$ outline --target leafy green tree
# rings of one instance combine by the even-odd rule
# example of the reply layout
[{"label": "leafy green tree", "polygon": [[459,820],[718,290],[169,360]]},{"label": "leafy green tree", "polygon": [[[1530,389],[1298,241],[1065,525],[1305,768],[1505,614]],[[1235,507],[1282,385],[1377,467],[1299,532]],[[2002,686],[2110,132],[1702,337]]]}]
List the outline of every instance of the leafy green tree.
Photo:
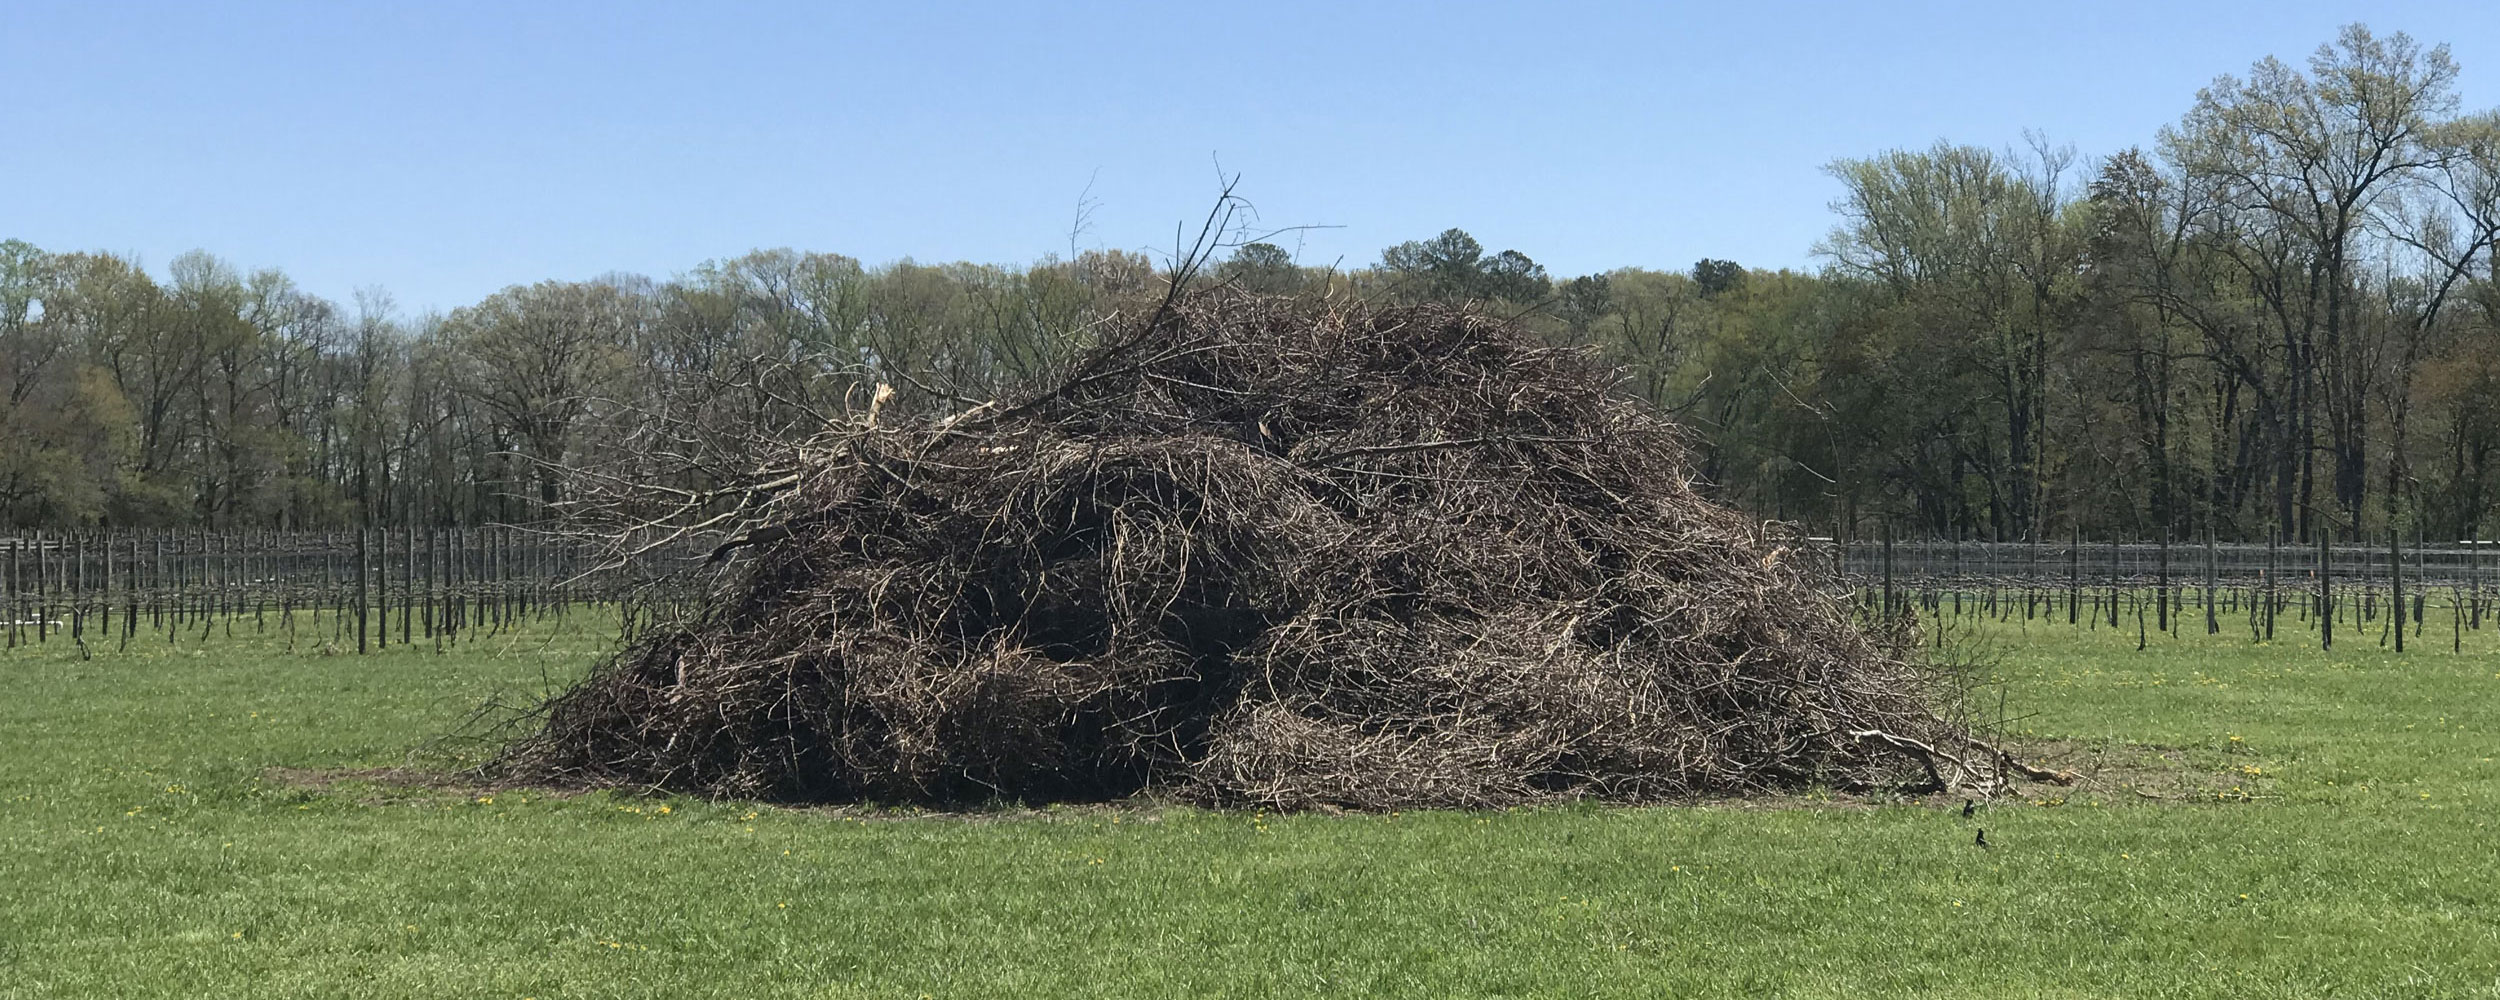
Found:
[{"label": "leafy green tree", "polygon": [[1504,250],[1483,261],[1474,288],[1485,297],[1523,303],[1537,302],[1548,297],[1552,289],[1552,283],[1544,267],[1516,250]]},{"label": "leafy green tree", "polygon": [[1542,266],[1516,250],[1505,250],[1487,257],[1481,244],[1465,231],[1453,228],[1429,240],[1406,242],[1383,250],[1379,268],[1396,278],[1400,294],[1416,299],[1457,302],[1480,299],[1501,299],[1522,303],[1540,301],[1551,292],[1551,280]]},{"label": "leafy green tree", "polygon": [[1578,276],[1562,284],[1555,298],[1554,311],[1566,324],[1575,340],[1586,340],[1596,322],[1614,309],[1612,282],[1608,274]]},{"label": "leafy green tree", "polygon": [[1690,275],[1704,296],[1712,297],[1732,291],[1742,286],[1746,275],[1746,270],[1732,260],[1705,258],[1696,262],[1691,269]]},{"label": "leafy green tree", "polygon": [[1218,269],[1217,278],[1248,291],[1265,294],[1290,294],[1301,290],[1306,282],[1305,276],[1288,252],[1271,243],[1253,242],[1242,246]]},{"label": "leafy green tree", "polygon": [[2217,187],[2214,210],[2198,221],[2220,241],[2256,243],[2259,252],[2240,254],[2248,279],[2262,290],[2284,363],[2280,382],[2263,389],[2284,394],[2292,425],[2276,456],[2276,515],[2287,525],[2304,512],[2317,478],[2313,458],[2321,424],[2331,465],[2332,494],[2349,521],[2359,518],[2366,493],[2371,399],[2379,372],[2374,356],[2385,346],[2364,331],[2353,309],[2370,227],[2399,186],[2437,160],[2427,140],[2456,108],[2456,68],[2444,45],[2424,50],[2401,32],[2381,39],[2357,23],[2312,55],[2306,74],[2270,57],[2257,63],[2245,79],[2226,75],[2201,92],[2187,117],[2161,134],[2166,153],[2202,182]]},{"label": "leafy green tree", "polygon": [[458,391],[494,416],[499,433],[533,467],[522,475],[535,484],[538,502],[551,505],[558,500],[561,477],[549,470],[568,464],[578,424],[607,402],[609,392],[623,384],[632,352],[640,341],[647,318],[643,300],[610,282],[544,282],[508,288],[447,316],[438,334],[451,348],[457,365]]},{"label": "leafy green tree", "polygon": [[1929,507],[1936,529],[1970,532],[1986,529],[2021,538],[2037,525],[2052,338],[2065,328],[2082,242],[2064,217],[2065,197],[2059,185],[2072,155],[2037,145],[2034,167],[2026,173],[1987,149],[1940,144],[1923,151],[1896,150],[1869,159],[1838,161],[1829,168],[1847,192],[1835,206],[1844,220],[1819,249],[1839,276],[1872,283],[1888,293],[1880,302],[1898,318],[1877,327],[1915,338],[1896,349],[1922,353],[1936,389],[1970,405],[1931,433],[1948,446],[1927,450],[1922,482],[1969,484],[1985,499],[1974,509]]}]

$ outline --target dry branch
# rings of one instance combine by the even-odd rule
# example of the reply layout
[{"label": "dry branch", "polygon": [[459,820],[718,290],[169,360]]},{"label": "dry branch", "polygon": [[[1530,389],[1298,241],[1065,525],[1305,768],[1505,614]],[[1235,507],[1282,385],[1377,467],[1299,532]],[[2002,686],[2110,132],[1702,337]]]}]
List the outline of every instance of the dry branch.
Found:
[{"label": "dry branch", "polygon": [[545,728],[512,746],[498,767],[537,780],[663,787],[715,795],[807,800],[1115,797],[1150,790],[1205,803],[1313,807],[1487,806],[1575,797],[1642,800],[1821,783],[1866,786],[1972,767],[1934,749],[1966,737],[1930,711],[1940,692],[1894,643],[1866,634],[1801,561],[1776,556],[1797,541],[1695,493],[1681,433],[1656,412],[1610,394],[1617,374],[1495,318],[1458,311],[1317,306],[1221,291],[1170,300],[1050,389],[936,421],[853,415],[762,465],[733,496],[632,530],[661,537],[701,518],[730,559],[698,615],[648,634],[547,708]]}]

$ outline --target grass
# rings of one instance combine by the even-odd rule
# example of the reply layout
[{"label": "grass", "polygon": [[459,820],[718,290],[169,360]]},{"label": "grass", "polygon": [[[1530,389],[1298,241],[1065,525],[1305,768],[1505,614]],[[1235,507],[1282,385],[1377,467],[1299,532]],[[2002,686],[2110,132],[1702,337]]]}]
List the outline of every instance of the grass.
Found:
[{"label": "grass", "polygon": [[2159,638],[2139,654],[2133,631],[1995,628],[2008,709],[2028,738],[2096,749],[2165,746],[2197,798],[2154,801],[2107,782],[2056,803],[1984,807],[1989,850],[1947,804],[1874,806],[1793,802],[1354,816],[1217,814],[1177,809],[1072,809],[967,818],[788,810],[675,799],[408,790],[351,781],[313,789],[274,778],[271,769],[392,765],[493,693],[526,691],[586,667],[603,643],[580,616],[572,629],[491,638],[446,655],[403,649],[368,657],[291,654],[244,637],[76,657],[62,643],[0,655],[0,997],[601,997],[1752,996],[2081,997],[2500,996],[2500,654],[2439,648],[2398,657],[2355,641],[2327,656],[2299,642]]}]

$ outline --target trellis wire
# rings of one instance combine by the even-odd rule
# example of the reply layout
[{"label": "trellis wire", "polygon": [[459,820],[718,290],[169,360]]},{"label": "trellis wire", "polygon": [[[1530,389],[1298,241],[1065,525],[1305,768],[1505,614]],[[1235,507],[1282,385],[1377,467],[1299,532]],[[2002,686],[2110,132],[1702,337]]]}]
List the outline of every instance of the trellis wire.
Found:
[{"label": "trellis wire", "polygon": [[[599,568],[593,548],[570,538],[513,527],[426,529],[404,526],[341,531],[82,530],[0,533],[0,650],[68,641],[79,645],[194,642],[247,634],[279,634],[289,645],[366,652],[430,643],[438,651],[479,630],[489,634],[529,622],[564,617],[590,606],[631,606],[669,599],[667,587],[654,588],[645,565],[632,572]],[[653,564],[695,553],[659,553]]]},{"label": "trellis wire", "polygon": [[2331,649],[2341,626],[2349,637],[2402,650],[2433,639],[2430,633],[2444,624],[2451,651],[2461,650],[2466,632],[2480,632],[2500,614],[2500,542],[2478,540],[2432,543],[2390,532],[2371,539],[2341,542],[2315,534],[2309,558],[2287,557],[2281,540],[2222,542],[2208,534],[2192,543],[2198,550],[2183,563],[2175,542],[2068,539],[2009,542],[1895,538],[1888,528],[1876,538],[1813,539],[1830,557],[1837,583],[1852,590],[1868,613],[1890,615],[1907,610],[1938,617],[1979,615],[2005,620],[2056,620],[2083,628],[2123,628],[2129,615],[2140,621],[2139,636],[2155,631],[2175,634],[2199,621],[2210,636],[2244,625],[2253,639],[2274,640],[2282,623],[2293,621]]}]

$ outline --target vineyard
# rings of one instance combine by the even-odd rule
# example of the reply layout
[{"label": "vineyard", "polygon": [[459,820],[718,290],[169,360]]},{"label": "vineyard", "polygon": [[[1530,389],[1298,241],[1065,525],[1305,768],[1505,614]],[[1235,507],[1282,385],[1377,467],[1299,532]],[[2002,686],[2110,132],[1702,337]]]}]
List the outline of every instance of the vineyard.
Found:
[{"label": "vineyard", "polygon": [[2432,631],[2446,631],[2450,649],[2461,649],[2465,632],[2483,630],[2500,610],[2500,545],[2491,542],[2407,543],[2393,539],[2383,546],[2206,542],[2196,545],[2068,540],[2061,543],[1815,540],[1863,608],[1875,613],[2060,621],[2081,627],[2133,628],[2142,634],[2196,629],[2212,635],[2242,629],[2253,639],[2274,640],[2296,632],[2314,634],[2321,646],[2332,647],[2339,626],[2401,650]]},{"label": "vineyard", "polygon": [[[63,641],[127,645],[151,636],[163,640],[286,632],[312,648],[365,651],[410,644],[455,645],[468,633],[597,607],[653,615],[675,589],[651,586],[701,556],[700,546],[640,562],[631,571],[603,569],[593,548],[579,540],[516,527],[474,529],[289,532],[110,531],[0,535],[0,649]],[[2392,646],[2445,637],[2453,649],[2500,618],[2500,542],[2313,545],[2251,543],[2171,544],[2129,541],[1990,542],[1811,538],[1804,544],[1823,558],[1834,582],[1871,614],[2037,621],[2171,633],[2240,631],[2257,640],[2307,635],[2331,645],[2338,630]],[[2403,606],[2403,629],[2387,609]]]},{"label": "vineyard", "polygon": [[499,630],[523,621],[565,614],[583,604],[615,604],[634,590],[632,579],[625,573],[601,571],[585,545],[517,527],[475,529],[290,532],[112,531],[0,535],[6,589],[0,593],[6,649],[62,641],[128,645],[146,638],[203,640],[276,631],[313,648],[363,652],[408,644],[456,645],[468,632]]}]

